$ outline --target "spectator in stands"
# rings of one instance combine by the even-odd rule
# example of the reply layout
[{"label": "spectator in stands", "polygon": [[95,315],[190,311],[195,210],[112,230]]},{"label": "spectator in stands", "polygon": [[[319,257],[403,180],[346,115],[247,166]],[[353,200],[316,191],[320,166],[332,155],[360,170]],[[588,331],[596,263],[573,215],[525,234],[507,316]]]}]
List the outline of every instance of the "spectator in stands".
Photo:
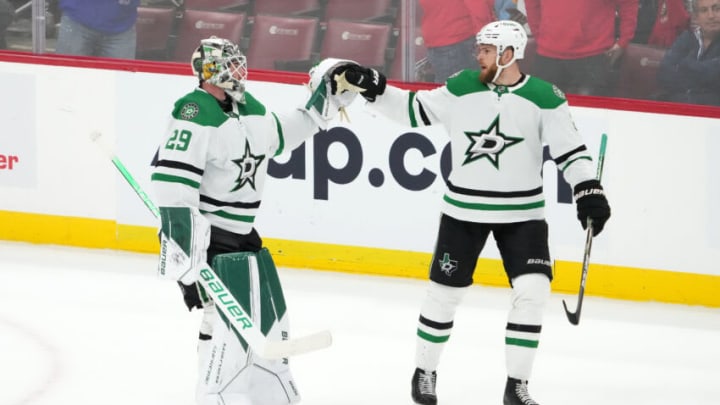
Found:
[{"label": "spectator in stands", "polygon": [[495,14],[498,20],[511,20],[517,22],[522,25],[528,35],[529,35],[529,28],[527,25],[527,19],[524,10],[523,0],[495,0]]},{"label": "spectator in stands", "polygon": [[475,36],[478,31],[488,23],[495,20],[494,11],[495,0],[418,0],[424,14],[421,20],[421,32],[427,51],[427,56],[434,72],[434,81],[438,83],[444,83],[447,78],[460,70],[475,68],[477,64],[474,56]]},{"label": "spectator in stands", "polygon": [[682,33],[671,47],[665,54],[658,71],[658,82],[662,100],[686,103],[720,106],[720,0],[693,0],[692,8],[693,19],[697,26]]},{"label": "spectator in stands", "polygon": [[0,0],[0,49],[6,49],[7,45],[5,37],[7,28],[12,22],[14,18],[15,10],[13,6],[6,0]]},{"label": "spectator in stands", "polygon": [[509,20],[515,21],[521,24],[525,29],[528,36],[532,36],[532,33],[528,23],[526,15],[527,15],[525,4],[525,0],[516,0],[516,9],[508,9],[510,16]]},{"label": "spectator in stands", "polygon": [[[606,96],[612,95],[613,89],[614,69],[617,61],[632,38],[635,32],[639,0],[525,0],[525,4],[528,22],[537,44],[537,56],[534,63],[534,72],[540,77],[555,84],[567,93],[576,94]],[[616,36],[616,20],[619,20],[619,35]]]},{"label": "spectator in stands", "polygon": [[686,8],[684,0],[640,0],[639,7],[636,32],[632,42],[636,43],[653,45],[667,48],[671,46],[680,33],[687,29],[689,25],[689,15]]},{"label": "spectator in stands", "polygon": [[62,14],[55,53],[130,59],[135,59],[136,41],[135,25],[137,18],[137,10],[140,0],[60,0],[59,4]]},{"label": "spectator in stands", "polygon": [[639,0],[638,9],[638,13],[635,34],[631,42],[641,44],[647,44],[654,24],[655,24],[658,9],[657,4],[658,0]]},{"label": "spectator in stands", "polygon": [[517,10],[517,0],[495,0],[494,10],[497,20],[512,20],[514,15]]}]

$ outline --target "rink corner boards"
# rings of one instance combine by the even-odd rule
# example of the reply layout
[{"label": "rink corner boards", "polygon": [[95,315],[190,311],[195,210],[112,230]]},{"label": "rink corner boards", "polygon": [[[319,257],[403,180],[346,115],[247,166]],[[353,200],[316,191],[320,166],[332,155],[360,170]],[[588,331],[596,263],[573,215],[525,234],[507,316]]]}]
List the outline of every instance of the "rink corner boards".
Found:
[{"label": "rink corner boards", "polygon": [[[154,227],[125,225],[109,220],[4,211],[0,211],[0,240],[59,245],[88,248],[120,250],[151,254],[158,252],[157,231]],[[585,294],[616,299],[720,307],[720,276],[628,267],[591,262]],[[416,252],[265,238],[265,245],[270,249],[277,266],[372,275],[426,279],[431,254]],[[554,267],[553,292],[575,294],[579,287],[581,263],[556,260]],[[476,284],[500,287],[508,287],[508,282],[499,259],[480,259],[474,279]]]}]

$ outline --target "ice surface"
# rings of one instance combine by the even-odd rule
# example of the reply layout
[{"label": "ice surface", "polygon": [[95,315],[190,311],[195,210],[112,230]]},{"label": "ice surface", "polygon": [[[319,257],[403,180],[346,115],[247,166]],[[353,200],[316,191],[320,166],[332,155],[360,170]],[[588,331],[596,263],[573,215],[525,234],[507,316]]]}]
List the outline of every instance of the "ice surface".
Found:
[{"label": "ice surface", "polygon": [[[199,313],[186,311],[176,284],[155,278],[155,255],[18,243],[0,242],[0,405],[192,405],[195,379],[195,350]],[[565,298],[573,309],[577,297],[554,294],[548,307],[529,392],[543,405],[624,405],[681,405],[720,404],[720,309],[665,304],[619,301],[586,296],[580,326],[568,324],[560,301]],[[289,308],[293,334],[302,335],[330,328],[335,341],[329,349],[292,358],[292,369],[306,405],[376,405],[413,404],[409,397],[418,312],[426,281],[282,268],[280,272]],[[438,393],[440,405],[501,404],[504,384],[504,330],[509,299],[508,289],[474,286],[457,313],[454,330],[438,368]]]}]

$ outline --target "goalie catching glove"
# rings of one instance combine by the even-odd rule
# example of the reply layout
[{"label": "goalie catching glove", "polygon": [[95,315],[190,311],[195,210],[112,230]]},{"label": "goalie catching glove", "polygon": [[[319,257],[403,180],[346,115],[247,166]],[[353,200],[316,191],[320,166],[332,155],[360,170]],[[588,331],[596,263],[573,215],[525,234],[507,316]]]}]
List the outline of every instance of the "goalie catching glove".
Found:
[{"label": "goalie catching glove", "polygon": [[358,93],[368,101],[374,102],[377,96],[384,93],[387,83],[386,77],[381,73],[375,69],[364,67],[354,63],[349,64],[344,64],[337,67],[331,72],[332,82],[332,94],[341,93],[347,90]]},{"label": "goalie catching glove", "polygon": [[576,202],[578,219],[579,219],[584,230],[587,228],[587,221],[589,217],[592,221],[593,231],[593,236],[597,235],[602,231],[607,220],[609,219],[611,211],[606,197],[603,188],[598,180],[588,180],[577,184],[574,188],[574,198]]},{"label": "goalie catching glove", "polygon": [[309,99],[304,107],[309,115],[321,129],[326,129],[330,121],[339,115],[347,119],[345,108],[351,104],[357,96],[358,92],[350,91],[338,91],[337,86],[332,74],[336,70],[341,66],[348,65],[357,65],[354,61],[330,58],[326,58],[312,68],[309,72],[310,79],[308,86],[311,93]]}]

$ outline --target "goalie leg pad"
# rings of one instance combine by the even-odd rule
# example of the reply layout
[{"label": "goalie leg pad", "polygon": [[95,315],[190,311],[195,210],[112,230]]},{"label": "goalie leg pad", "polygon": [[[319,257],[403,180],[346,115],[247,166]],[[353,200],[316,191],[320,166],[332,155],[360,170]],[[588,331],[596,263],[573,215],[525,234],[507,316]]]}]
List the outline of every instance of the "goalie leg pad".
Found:
[{"label": "goalie leg pad", "polygon": [[[261,329],[270,340],[287,340],[289,336],[289,318],[287,314],[287,307],[278,273],[273,260],[268,250],[264,247],[256,255],[259,272],[262,298],[261,299]],[[253,401],[257,404],[290,404],[299,402],[301,398],[289,367],[289,362],[288,358],[272,360],[257,357],[254,361],[251,379]],[[269,389],[279,386],[283,389]],[[264,331],[267,326],[267,333]],[[269,301],[273,305],[268,305]]]},{"label": "goalie leg pad", "polygon": [[236,405],[253,405],[249,395],[251,355],[236,337],[217,311],[205,309],[202,327],[208,328],[206,322],[211,323],[212,336],[210,341],[199,340],[198,349],[199,361],[198,378],[196,389],[196,404],[201,405],[231,404]]},{"label": "goalie leg pad", "polygon": [[[300,401],[300,396],[289,368],[289,359],[268,360],[255,355],[241,336],[234,331],[223,314],[218,311],[215,316],[210,353],[206,362],[201,365],[198,389],[198,400],[210,401],[221,398],[226,401],[237,399],[237,401],[249,399],[252,404],[282,405]],[[267,338],[271,340],[287,339],[289,335],[289,325],[286,305],[276,268],[267,249],[262,249],[258,253],[244,252],[217,255],[213,260],[213,268],[235,299]]]},{"label": "goalie leg pad", "polygon": [[[274,324],[286,315],[287,309],[282,289],[275,265],[267,249],[263,248],[258,253],[246,252],[217,255],[213,260],[213,268],[217,275],[221,279],[235,299],[241,306],[245,313],[250,314],[254,322],[259,325],[263,335],[268,336]],[[284,338],[280,335],[278,339]]]},{"label": "goalie leg pad", "polygon": [[160,258],[158,266],[158,274],[162,277],[179,281],[187,286],[192,285],[197,279],[200,265],[206,263],[207,251],[210,241],[210,225],[208,220],[202,216],[197,208],[185,207],[160,207],[161,224],[160,235]]}]

